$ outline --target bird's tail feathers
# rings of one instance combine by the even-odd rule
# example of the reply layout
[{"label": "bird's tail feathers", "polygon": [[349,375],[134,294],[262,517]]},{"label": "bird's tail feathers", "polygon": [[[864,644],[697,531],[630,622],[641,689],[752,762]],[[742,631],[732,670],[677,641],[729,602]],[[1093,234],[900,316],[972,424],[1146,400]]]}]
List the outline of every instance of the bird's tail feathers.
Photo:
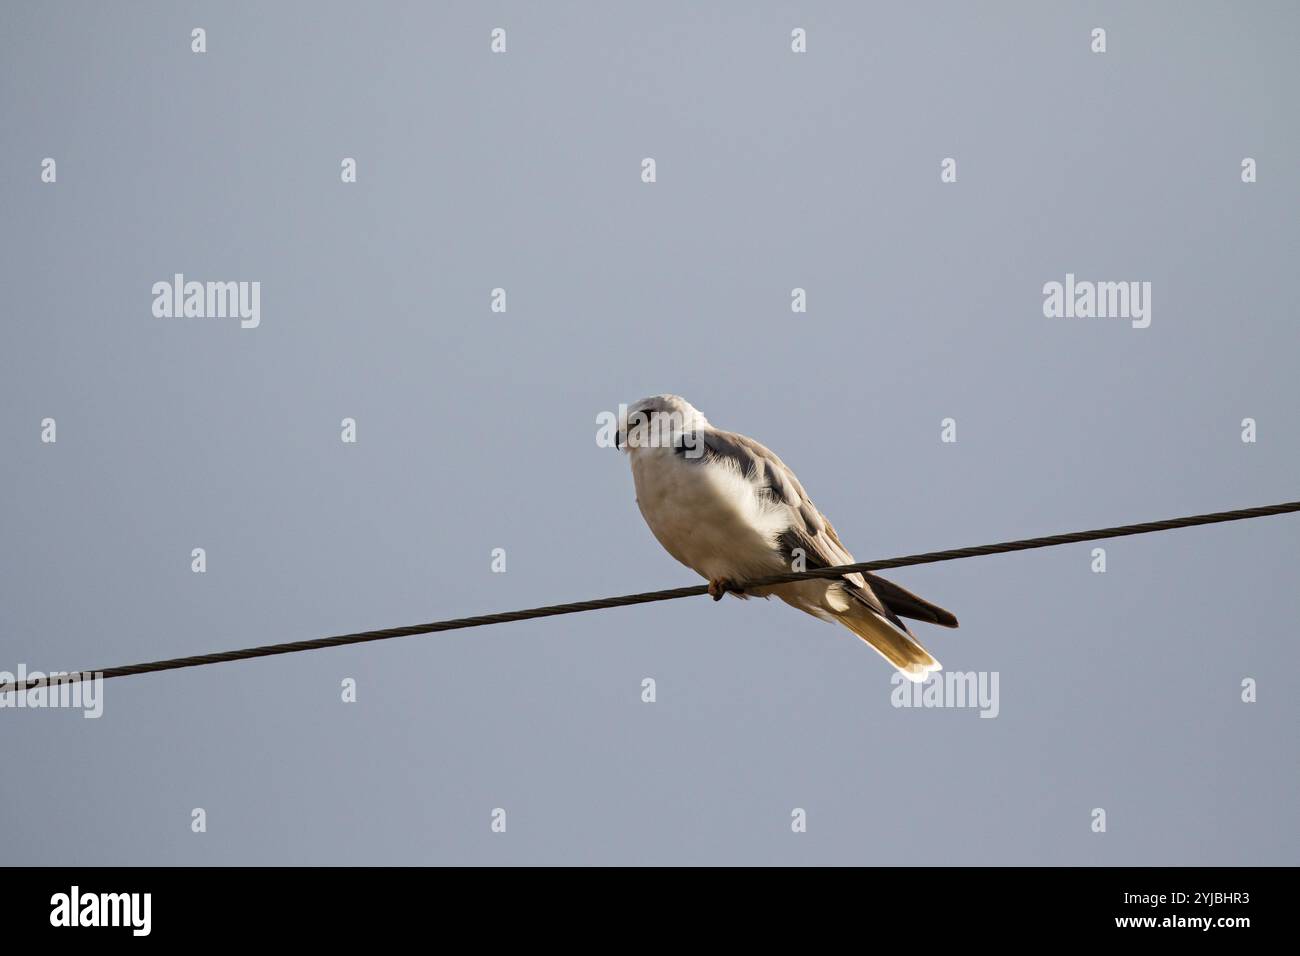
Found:
[{"label": "bird's tail feathers", "polygon": [[941,670],[941,665],[913,636],[897,627],[870,609],[855,604],[846,611],[835,615],[840,622],[873,648],[910,680],[922,683],[931,672]]}]

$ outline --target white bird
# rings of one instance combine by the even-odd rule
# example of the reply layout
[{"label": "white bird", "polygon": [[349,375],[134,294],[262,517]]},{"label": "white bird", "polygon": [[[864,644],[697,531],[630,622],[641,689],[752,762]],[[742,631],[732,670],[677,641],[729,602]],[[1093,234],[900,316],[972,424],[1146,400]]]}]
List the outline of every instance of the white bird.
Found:
[{"label": "white bird", "polygon": [[638,401],[629,408],[615,441],[629,453],[638,506],[655,539],[677,560],[709,580],[709,592],[716,601],[729,591],[740,597],[774,595],[794,607],[826,621],[842,623],[911,680],[920,681],[942,666],[915,638],[900,618],[904,617],[954,628],[958,622],[951,613],[870,572],[830,579],[814,578],[741,592],[736,586],[748,580],[779,573],[855,563],[828,520],[818,511],[791,470],[772,452],[749,437],[715,428],[687,401],[675,395],[658,395]]}]

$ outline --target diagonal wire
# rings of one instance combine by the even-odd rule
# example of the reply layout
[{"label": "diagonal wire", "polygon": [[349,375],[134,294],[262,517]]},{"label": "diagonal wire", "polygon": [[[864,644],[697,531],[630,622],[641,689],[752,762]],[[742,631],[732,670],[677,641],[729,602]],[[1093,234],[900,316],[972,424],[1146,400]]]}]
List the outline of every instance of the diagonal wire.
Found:
[{"label": "diagonal wire", "polygon": [[[698,596],[709,593],[706,585],[691,586],[412,625],[290,642],[72,673],[58,680],[48,677],[30,678],[20,683],[0,685],[0,693],[22,691],[51,684],[71,683],[95,677],[106,679],[285,654],[425,634]],[[736,584],[737,591],[813,578],[837,577],[847,573],[872,571],[1034,549],[1289,513],[1300,511],[1300,500],[1270,505],[996,543],[767,576]]]}]

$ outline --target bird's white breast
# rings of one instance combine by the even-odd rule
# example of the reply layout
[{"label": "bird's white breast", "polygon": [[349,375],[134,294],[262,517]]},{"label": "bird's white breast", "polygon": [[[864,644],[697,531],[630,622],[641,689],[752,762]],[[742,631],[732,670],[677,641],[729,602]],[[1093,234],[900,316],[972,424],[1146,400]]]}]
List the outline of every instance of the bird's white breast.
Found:
[{"label": "bird's white breast", "polygon": [[785,506],[773,506],[735,467],[723,462],[685,461],[669,447],[632,448],[631,461],[638,506],[653,535],[674,558],[706,577],[742,580],[784,570],[784,564],[776,548],[776,537],[790,525]]}]

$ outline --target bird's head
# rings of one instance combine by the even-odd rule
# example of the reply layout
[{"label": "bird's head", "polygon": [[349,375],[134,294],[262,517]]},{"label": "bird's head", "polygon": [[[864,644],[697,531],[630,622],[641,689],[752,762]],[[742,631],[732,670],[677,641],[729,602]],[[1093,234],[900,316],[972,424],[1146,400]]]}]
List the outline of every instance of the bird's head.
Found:
[{"label": "bird's head", "polygon": [[706,427],[709,423],[705,416],[684,399],[675,395],[663,394],[641,399],[630,405],[616,435],[616,446],[626,450],[649,447],[673,447],[682,435]]}]

